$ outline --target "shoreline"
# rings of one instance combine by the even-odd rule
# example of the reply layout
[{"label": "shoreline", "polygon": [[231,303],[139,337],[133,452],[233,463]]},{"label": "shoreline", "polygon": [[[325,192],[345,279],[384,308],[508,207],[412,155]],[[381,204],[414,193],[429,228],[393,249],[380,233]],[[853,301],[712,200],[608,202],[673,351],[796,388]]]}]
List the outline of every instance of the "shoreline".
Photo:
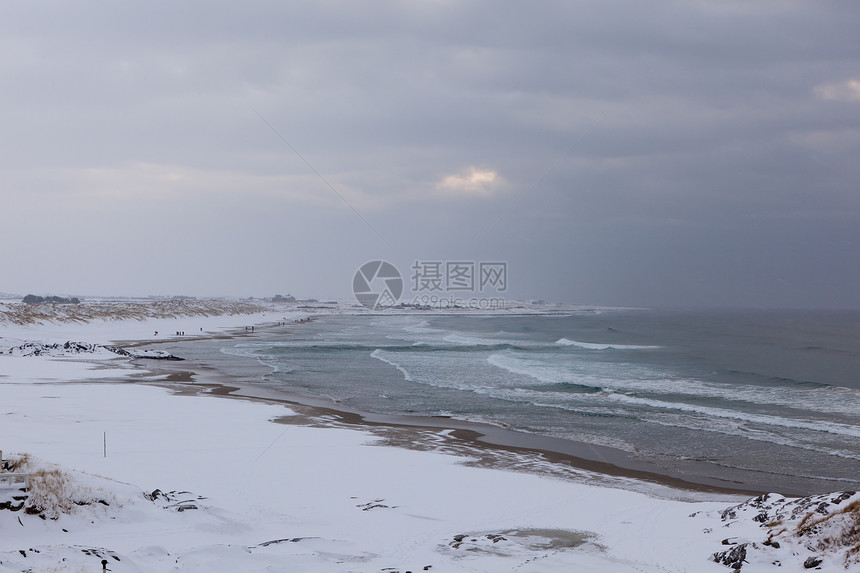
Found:
[{"label": "shoreline", "polygon": [[253,335],[242,328],[214,332],[193,342],[188,337],[135,342],[140,346],[159,346],[186,358],[185,362],[118,358],[14,358],[18,379],[3,384],[7,446],[24,453],[26,472],[58,474],[75,493],[74,505],[53,518],[60,505],[38,506],[43,513],[0,511],[0,528],[6,532],[0,552],[0,568],[19,571],[55,568],[97,569],[103,560],[126,571],[246,571],[299,570],[313,572],[468,570],[495,571],[648,571],[721,569],[738,550],[747,550],[744,569],[766,571],[776,564],[802,566],[811,558],[824,561],[823,571],[841,571],[852,551],[841,546],[822,552],[809,548],[810,538],[785,532],[773,544],[761,508],[773,520],[792,510],[792,524],[853,508],[857,495],[849,492],[788,501],[782,495],[750,497],[751,491],[735,484],[712,486],[656,471],[633,454],[451,418],[366,414],[317,397],[290,393],[259,378],[272,370],[253,358],[218,352],[232,341],[269,334],[261,324]]},{"label": "shoreline", "polygon": [[[369,431],[384,438],[386,445],[416,449],[443,449],[458,456],[479,458],[478,465],[561,476],[589,474],[594,478],[618,485],[623,479],[668,488],[679,492],[755,496],[772,490],[761,485],[706,476],[686,476],[671,472],[648,460],[638,459],[623,450],[521,431],[485,423],[454,418],[388,414],[361,411],[334,402],[324,397],[269,387],[256,383],[270,368],[259,363],[258,378],[250,373],[237,376],[190,359],[179,362],[134,360],[134,365],[167,379],[148,383],[167,387],[179,394],[200,394],[286,405],[297,414],[272,421],[281,423],[314,426],[333,426]],[[200,336],[149,341],[116,341],[131,347],[153,345],[194,343],[206,340],[238,340],[282,331],[273,323],[257,323],[254,333],[239,328],[210,336]],[[780,487],[780,494],[803,497],[811,492]]]}]

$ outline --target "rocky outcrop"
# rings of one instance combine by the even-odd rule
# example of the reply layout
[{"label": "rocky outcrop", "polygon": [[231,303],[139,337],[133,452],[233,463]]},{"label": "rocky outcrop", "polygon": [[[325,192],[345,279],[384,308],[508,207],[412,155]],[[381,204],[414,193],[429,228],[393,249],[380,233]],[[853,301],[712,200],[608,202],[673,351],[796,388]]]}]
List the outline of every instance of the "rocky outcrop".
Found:
[{"label": "rocky outcrop", "polygon": [[116,346],[104,346],[105,349],[117,355],[129,357],[135,359],[147,359],[164,360],[181,361],[185,358],[178,357],[165,351],[155,350],[134,350],[130,351]]},{"label": "rocky outcrop", "polygon": [[776,494],[765,494],[724,510],[719,514],[724,527],[753,533],[745,537],[727,538],[723,543],[734,547],[713,553],[713,560],[737,571],[749,562],[767,563],[777,567],[792,563],[794,568],[814,569],[826,562],[839,563],[848,570],[860,564],[860,495],[854,490],[792,499]]},{"label": "rocky outcrop", "polygon": [[80,342],[66,341],[68,342],[51,344],[39,342],[27,342],[10,348],[5,351],[0,350],[0,354],[8,354],[14,356],[39,356],[58,357],[85,354],[93,354],[104,351],[110,352],[117,355],[137,359],[147,359],[179,361],[184,359],[164,351],[158,350],[134,350],[130,351],[116,346],[102,345]]},{"label": "rocky outcrop", "polygon": [[68,341],[62,344],[58,343],[50,344],[38,342],[26,342],[23,344],[9,348],[6,353],[15,356],[57,356],[94,353],[98,351],[101,347],[98,345],[88,343]]},{"label": "rocky outcrop", "polygon": [[713,557],[715,562],[722,564],[737,571],[741,570],[742,566],[746,561],[747,543],[734,546],[730,549],[720,552],[714,553]]}]

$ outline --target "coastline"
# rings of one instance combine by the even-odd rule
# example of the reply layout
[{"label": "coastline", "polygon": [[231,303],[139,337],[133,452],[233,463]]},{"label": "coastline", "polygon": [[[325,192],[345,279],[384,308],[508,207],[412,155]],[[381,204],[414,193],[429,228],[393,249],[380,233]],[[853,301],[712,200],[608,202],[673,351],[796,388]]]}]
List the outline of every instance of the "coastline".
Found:
[{"label": "coastline", "polygon": [[[6,500],[0,510],[0,571],[92,570],[107,559],[111,571],[301,571],[325,573],[444,571],[530,572],[723,571],[737,550],[747,550],[744,571],[767,571],[778,562],[800,564],[816,554],[805,539],[786,534],[773,544],[759,516],[765,500],[771,513],[793,510],[838,512],[855,506],[856,494],[833,494],[795,500],[765,495],[753,499],[740,487],[715,487],[625,465],[624,453],[563,441],[572,451],[554,447],[542,437],[498,427],[450,419],[368,415],[317,398],[288,394],[254,382],[271,369],[246,356],[230,369],[192,358],[183,362],[118,358],[106,351],[90,356],[0,357],[7,367],[0,379],[0,433],[11,459],[26,457],[25,471],[60,476],[68,509],[54,515]],[[197,341],[228,340],[264,334],[265,326],[250,332],[223,328]],[[840,548],[821,553],[828,571],[837,572],[852,554]],[[189,337],[134,341],[139,346],[194,343]],[[121,325],[110,340],[119,340],[131,325]],[[84,325],[81,336],[95,333]]]},{"label": "coastline", "polygon": [[[169,387],[179,394],[196,393],[285,405],[298,414],[279,421],[284,423],[339,427],[370,431],[386,440],[388,445],[417,449],[436,449],[464,457],[478,457],[482,466],[581,479],[585,476],[595,482],[648,491],[656,487],[688,493],[753,496],[774,491],[791,496],[805,496],[812,492],[780,484],[716,478],[703,475],[676,473],[649,460],[638,458],[623,450],[548,436],[534,434],[485,423],[446,417],[383,414],[358,410],[319,396],[257,384],[271,369],[252,359],[245,359],[245,372],[240,376],[222,371],[216,366],[186,359],[182,362],[136,361],[138,366],[166,378]],[[259,337],[276,332],[274,324],[256,324],[254,332],[236,329],[213,336],[152,341],[117,341],[129,347],[172,344],[181,349],[184,344],[204,340],[235,340]]]}]

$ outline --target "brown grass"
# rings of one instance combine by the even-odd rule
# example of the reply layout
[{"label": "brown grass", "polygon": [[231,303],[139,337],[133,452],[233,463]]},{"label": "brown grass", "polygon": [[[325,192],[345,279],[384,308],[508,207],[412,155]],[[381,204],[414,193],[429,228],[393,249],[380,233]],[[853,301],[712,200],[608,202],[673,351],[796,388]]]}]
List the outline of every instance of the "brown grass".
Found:
[{"label": "brown grass", "polygon": [[265,307],[249,303],[218,300],[183,300],[176,299],[139,302],[97,302],[76,304],[60,304],[44,303],[38,304],[10,303],[0,307],[0,323],[27,325],[50,323],[85,323],[97,320],[143,320],[153,318],[175,318],[189,316],[212,316],[250,314],[266,311]]},{"label": "brown grass", "polygon": [[30,462],[30,455],[25,453],[23,454],[15,454],[4,460],[2,464],[2,470],[8,472],[12,473],[21,471],[28,466]]},{"label": "brown grass", "polygon": [[38,513],[52,519],[56,519],[62,514],[71,513],[75,507],[75,502],[69,481],[64,473],[56,469],[51,470],[38,470],[30,474],[30,483],[29,496],[27,500],[27,513]]},{"label": "brown grass", "polygon": [[59,469],[38,467],[27,453],[12,456],[4,462],[4,467],[9,471],[29,473],[29,486],[24,511],[29,514],[38,515],[43,518],[57,520],[62,514],[72,514],[84,507],[88,507],[98,510],[103,510],[115,504],[115,498],[109,493],[96,490],[84,484],[78,483],[73,476]]},{"label": "brown grass", "polygon": [[797,526],[796,533],[798,537],[814,535],[819,530],[833,523],[834,530],[838,532],[835,536],[823,536],[814,540],[812,546],[819,551],[838,551],[846,548],[845,567],[860,562],[860,499],[854,501],[837,511],[828,515],[819,517],[813,512],[808,513]]}]

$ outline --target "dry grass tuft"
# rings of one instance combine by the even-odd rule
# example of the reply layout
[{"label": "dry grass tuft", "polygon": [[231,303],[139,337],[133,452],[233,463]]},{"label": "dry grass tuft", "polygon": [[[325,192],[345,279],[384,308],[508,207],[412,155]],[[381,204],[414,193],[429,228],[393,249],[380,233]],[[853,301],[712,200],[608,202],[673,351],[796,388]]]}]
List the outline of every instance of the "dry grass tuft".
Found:
[{"label": "dry grass tuft", "polygon": [[26,512],[31,513],[37,513],[51,519],[57,519],[62,514],[71,514],[75,507],[74,494],[73,489],[66,475],[58,469],[52,470],[38,470],[30,474],[30,486]]},{"label": "dry grass tuft", "polygon": [[3,461],[0,470],[12,473],[26,471],[22,468],[26,468],[30,463],[30,455],[25,453],[23,454],[16,454],[11,456]]},{"label": "dry grass tuft", "polygon": [[56,521],[62,515],[72,514],[86,507],[102,512],[116,503],[115,497],[106,492],[101,492],[85,484],[80,483],[73,475],[56,468],[46,468],[36,464],[27,454],[20,454],[4,461],[4,467],[9,471],[29,473],[29,487],[24,505],[25,513]]},{"label": "dry grass tuft", "polygon": [[795,534],[799,537],[807,537],[811,538],[807,546],[821,552],[846,550],[845,561],[846,568],[860,562],[860,498],[852,502],[839,510],[824,516],[818,516],[813,512],[808,513],[797,526]]},{"label": "dry grass tuft", "polygon": [[38,514],[44,518],[57,520],[62,514],[72,514],[84,507],[106,509],[116,502],[111,495],[101,493],[85,485],[77,483],[69,474],[57,469],[41,469],[30,473],[30,487],[25,512],[32,514]]}]

